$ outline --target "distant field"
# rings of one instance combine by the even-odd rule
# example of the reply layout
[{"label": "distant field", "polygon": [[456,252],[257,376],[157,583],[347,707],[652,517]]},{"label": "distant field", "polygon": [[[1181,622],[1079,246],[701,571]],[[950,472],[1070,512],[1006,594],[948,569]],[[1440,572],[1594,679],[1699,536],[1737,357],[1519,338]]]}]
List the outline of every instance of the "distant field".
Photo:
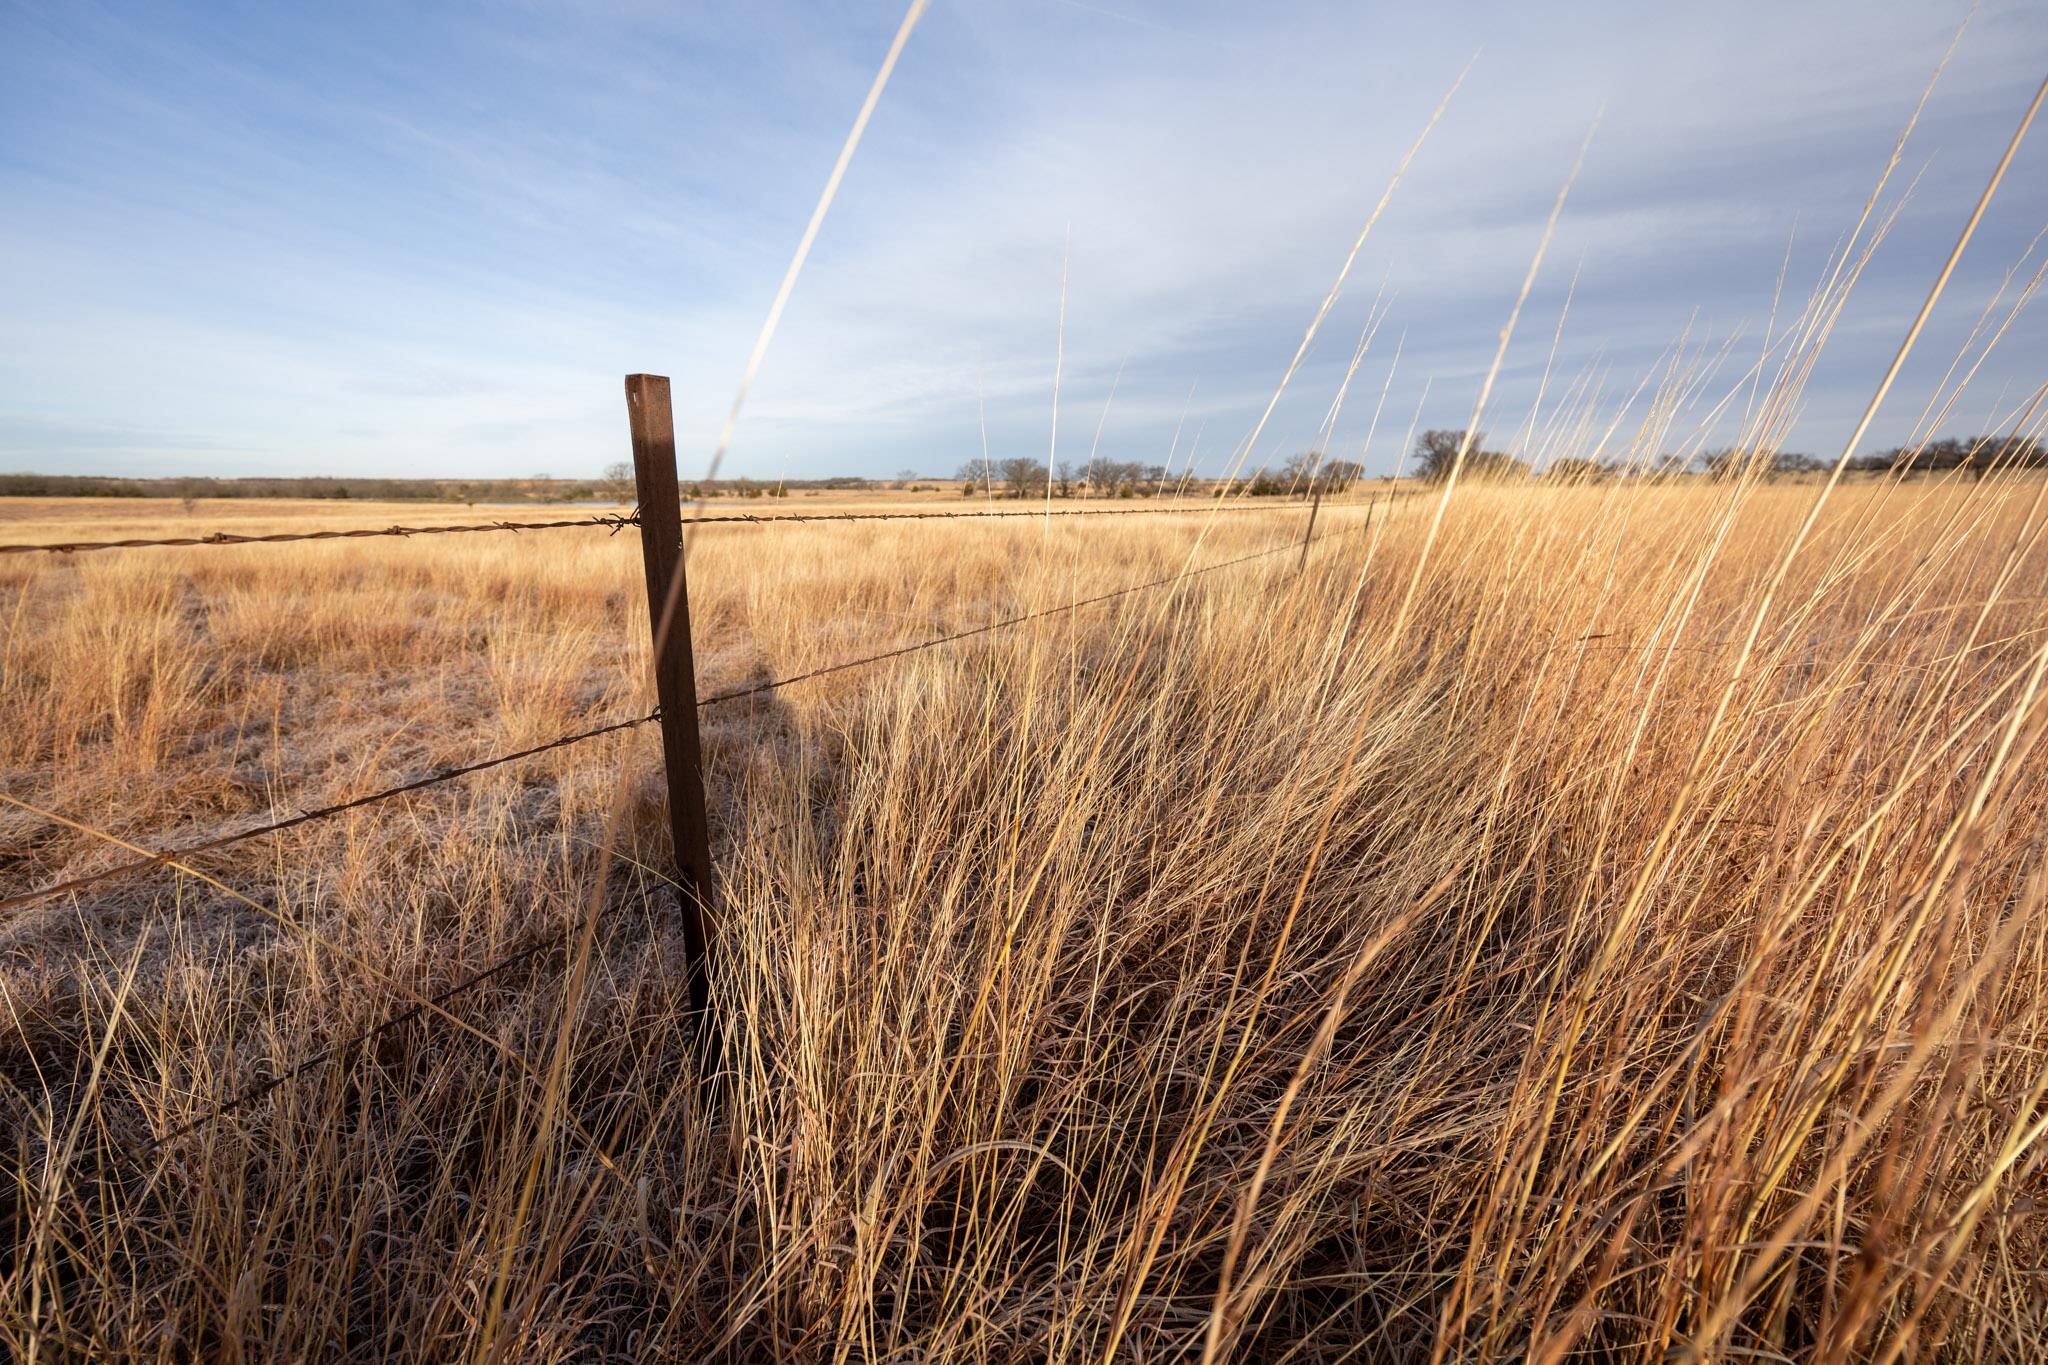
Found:
[{"label": "distant field", "polygon": [[[39,532],[32,540],[86,539],[97,529],[116,525],[127,535],[139,524],[155,525],[162,535],[203,534],[214,529],[288,529],[301,525],[371,525],[485,522],[520,514],[520,519],[574,516],[587,509],[581,504],[530,502],[465,503],[417,499],[383,502],[340,499],[279,499],[233,498],[196,500],[189,511],[176,499],[119,497],[98,498],[0,497],[0,527]],[[953,484],[940,493],[878,492],[792,492],[786,499],[719,497],[704,502],[705,509],[794,512],[821,506],[887,506],[900,509],[928,505],[935,510],[953,511],[965,502]]]},{"label": "distant field", "polygon": [[[0,1342],[19,1353],[208,1357],[442,1356],[484,1335],[518,1360],[642,1354],[800,1360],[1283,1359],[1506,1359],[1836,1356],[1901,1341],[1911,1355],[2035,1360],[2048,1353],[2048,915],[2043,914],[2044,485],[1997,479],[1838,488],[1781,582],[1777,569],[1818,485],[1470,486],[1369,508],[1370,489],[1324,504],[1305,570],[1294,567],[1306,509],[1209,516],[704,527],[688,564],[701,688],[772,679],[1270,548],[1250,563],[703,713],[723,929],[714,989],[741,1029],[715,1086],[696,1080],[668,899],[657,734],[639,728],[19,911],[0,921],[0,1210],[24,1250],[0,1271]],[[636,531],[586,530],[0,558],[0,791],[77,823],[0,811],[0,898],[173,846],[648,709],[646,618]],[[498,519],[461,505],[0,501],[0,541]],[[560,935],[542,956],[134,1164],[152,1138],[487,964],[538,928]],[[619,783],[631,796],[592,971],[572,988],[563,970]],[[947,492],[716,502],[713,512],[973,507]],[[548,1069],[567,1036],[562,1121],[537,1138]]]},{"label": "distant field", "polygon": [[[241,498],[196,500],[188,510],[179,500],[156,498],[0,497],[0,540],[36,543],[141,537],[202,537],[217,531],[245,534],[360,526],[375,527],[560,520],[629,508],[632,503],[604,503],[377,501]],[[958,481],[925,481],[920,490],[826,491],[792,490],[785,498],[719,496],[685,504],[685,514],[719,517],[742,513],[763,518],[866,511],[949,513],[989,509],[1016,511],[1045,505],[1042,498],[1019,499],[1001,494],[964,496]],[[1212,498],[1053,498],[1055,510],[1123,510],[1163,506],[1211,507]],[[1377,483],[1353,496],[1365,501],[1388,485]],[[1261,498],[1258,505],[1276,504],[1283,499]]]}]

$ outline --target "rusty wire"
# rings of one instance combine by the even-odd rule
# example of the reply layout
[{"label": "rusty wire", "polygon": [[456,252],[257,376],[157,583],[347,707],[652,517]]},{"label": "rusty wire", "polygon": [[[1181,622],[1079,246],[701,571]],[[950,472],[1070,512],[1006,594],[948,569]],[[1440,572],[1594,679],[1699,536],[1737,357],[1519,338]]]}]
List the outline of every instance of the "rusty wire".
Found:
[{"label": "rusty wire", "polygon": [[637,512],[538,522],[501,521],[416,527],[402,526],[245,535],[221,530],[202,536],[87,542],[0,544],[0,554],[56,553],[63,554],[113,549],[248,545],[325,540],[415,536],[607,526],[613,532],[638,523]]},{"label": "rusty wire", "polygon": [[306,1057],[277,1074],[248,1085],[183,1124],[152,1139],[133,1155],[146,1157],[240,1109],[245,1108],[302,1075],[348,1055],[432,1009],[438,1011],[451,1000],[533,958],[549,946],[555,935],[544,927],[523,935],[521,947],[430,997],[424,997],[373,1026]]},{"label": "rusty wire", "polygon": [[[259,1101],[290,1082],[322,1066],[345,1059],[373,1041],[493,979],[545,951],[554,935],[544,926],[528,932],[513,951],[429,997],[423,997],[368,1028],[305,1057],[276,1074],[243,1087],[218,1104],[154,1138],[129,1155],[130,1160],[146,1159],[162,1152],[173,1143]],[[216,849],[366,806],[432,785],[657,720],[660,711],[612,722],[520,751],[445,770],[390,789],[130,863],[0,901],[0,909],[8,909]],[[1291,541],[1253,553],[945,635],[700,700],[699,709],[747,698],[831,674],[902,656],[1191,579],[1297,548]]]},{"label": "rusty wire", "polygon": [[78,878],[29,891],[0,900],[0,912],[165,864],[174,864],[197,855],[375,804],[410,792],[608,734],[645,724],[658,718],[658,710],[647,715],[614,721],[528,748],[465,765],[444,769],[404,784],[202,842],[162,852]]},{"label": "rusty wire", "polygon": [[[613,721],[528,748],[445,769],[393,787],[204,841],[157,853],[93,873],[0,899],[2,912],[167,864],[175,865],[191,857],[358,809],[438,784],[596,738],[654,722],[660,718],[659,708],[642,715]],[[1280,546],[983,625],[700,699],[698,709],[740,700],[836,673],[899,657],[1028,622],[1098,604],[1152,588],[1166,586],[1296,548],[1299,544],[1291,539]]]},{"label": "rusty wire", "polygon": [[[604,527],[613,532],[640,525],[638,511],[553,521],[521,522],[504,520],[471,524],[347,529],[246,535],[222,531],[200,536],[147,539],[0,544],[0,555],[40,553],[67,554],[116,549],[251,545],[387,537],[407,538],[432,535]],[[791,513],[765,515],[726,513],[690,518],[684,527],[723,524],[769,525],[809,523],[1010,518],[1192,514],[1220,511],[1277,511],[1306,509],[1307,503],[1252,504],[1236,502],[1211,506],[1038,510],[989,510],[966,512]]]},{"label": "rusty wire", "polygon": [[[501,958],[456,981],[430,997],[422,997],[378,1023],[306,1057],[270,1077],[244,1086],[216,1105],[144,1144],[132,1156],[143,1159],[251,1104],[318,1067],[341,1060],[384,1035],[431,1011],[444,1014],[447,1003],[544,952],[558,938],[559,930],[543,923],[515,940],[518,946]],[[760,843],[789,827],[795,820],[783,820],[758,835],[748,836]]]}]

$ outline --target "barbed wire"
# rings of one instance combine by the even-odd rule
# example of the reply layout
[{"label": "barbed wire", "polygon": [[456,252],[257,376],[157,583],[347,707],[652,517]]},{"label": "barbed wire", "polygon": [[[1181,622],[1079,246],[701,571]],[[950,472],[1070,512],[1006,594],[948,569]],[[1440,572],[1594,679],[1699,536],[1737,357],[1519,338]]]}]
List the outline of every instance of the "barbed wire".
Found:
[{"label": "barbed wire", "polygon": [[234,833],[155,854],[65,882],[23,892],[0,901],[1,912],[156,867],[371,805],[420,789],[650,722],[659,718],[658,709],[646,715],[614,721],[528,748],[448,769],[393,787]]},{"label": "barbed wire", "polygon": [[555,933],[543,927],[523,936],[521,947],[487,967],[429,997],[423,998],[366,1030],[314,1053],[275,1075],[242,1088],[211,1109],[149,1141],[133,1156],[147,1157],[229,1115],[252,1104],[304,1074],[342,1058],[429,1011],[442,1009],[448,1002],[541,953],[554,940]]},{"label": "barbed wire", "polygon": [[[519,937],[516,948],[500,959],[455,982],[433,996],[423,997],[373,1026],[310,1055],[274,1076],[246,1085],[200,1115],[156,1137],[128,1155],[135,1160],[144,1159],[232,1113],[244,1109],[297,1078],[321,1066],[341,1060],[384,1035],[431,1011],[445,1013],[447,1003],[542,953],[558,938],[560,930],[544,924]],[[761,833],[747,832],[748,842],[759,844],[782,832],[802,817],[794,817],[774,823]]]},{"label": "barbed wire", "polygon": [[607,527],[613,532],[639,523],[637,512],[548,521],[523,522],[504,520],[466,524],[364,528],[245,535],[221,530],[201,536],[87,542],[83,541],[0,545],[0,554],[54,553],[65,554],[113,549],[251,545],[324,540],[419,536],[597,527]]},{"label": "barbed wire", "polygon": [[[323,1066],[343,1061],[383,1036],[431,1012],[444,1013],[446,1004],[541,954],[557,935],[544,925],[523,936],[518,947],[495,962],[398,1011],[374,1025],[303,1058],[277,1074],[239,1088],[220,1103],[150,1140],[126,1158],[132,1163],[146,1162],[182,1139],[256,1103],[295,1080]],[[0,901],[0,909],[10,908],[368,805],[411,791],[660,719],[658,710],[569,735],[541,745],[454,768],[383,791],[170,852],[161,853],[90,876]],[[1169,586],[1297,548],[1292,540],[1279,546],[1181,572],[859,658],[700,699],[697,709],[728,703],[811,680],[1121,598],[1150,589]]]},{"label": "barbed wire", "polygon": [[[641,525],[638,511],[553,521],[497,521],[466,524],[364,528],[246,535],[222,531],[200,536],[100,541],[0,544],[0,555],[39,553],[69,554],[114,549],[255,545],[327,540],[389,537],[408,538],[434,535],[604,527],[613,532]],[[1234,502],[1192,506],[1086,509],[985,510],[968,512],[802,513],[773,514],[723,513],[686,519],[685,528],[722,524],[770,525],[848,522],[1154,515],[1252,511],[1297,511],[1307,509],[1308,502],[1256,504]]]},{"label": "barbed wire", "polygon": [[[441,770],[403,784],[204,841],[167,850],[96,872],[0,899],[0,911],[11,910],[250,840],[321,820],[429,787],[659,720],[658,708],[643,715],[616,720],[524,749]],[[1084,598],[796,674],[699,699],[698,709],[729,703],[812,680],[1120,598],[1142,591],[1181,582],[1301,547],[1291,539],[1282,545]]]},{"label": "barbed wire", "polygon": [[1173,584],[1286,551],[1299,550],[1301,542],[1291,540],[1285,544],[1250,554],[1030,613],[1023,614],[874,654],[713,696],[698,702],[700,708],[742,699],[835,673],[898,657],[1054,615],[1094,605],[1148,589]]}]

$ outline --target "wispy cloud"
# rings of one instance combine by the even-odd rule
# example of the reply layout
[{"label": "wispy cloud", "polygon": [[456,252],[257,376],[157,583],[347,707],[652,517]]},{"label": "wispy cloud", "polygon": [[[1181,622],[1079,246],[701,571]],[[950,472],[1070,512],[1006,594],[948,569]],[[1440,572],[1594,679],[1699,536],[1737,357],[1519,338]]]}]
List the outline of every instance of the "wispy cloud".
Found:
[{"label": "wispy cloud", "polygon": [[[1255,418],[1365,212],[1441,91],[1479,48],[1475,69],[1360,260],[1354,288],[1268,431],[1275,449],[1310,437],[1381,281],[1407,348],[1387,411],[1406,412],[1431,379],[1429,422],[1462,421],[1550,202],[1596,107],[1609,110],[1499,385],[1494,428],[1513,430],[1533,397],[1572,265],[1583,263],[1554,386],[1600,357],[1617,391],[1688,325],[1720,336],[1760,326],[1789,240],[1795,284],[1809,277],[1859,205],[1965,7],[1896,0],[1673,7],[1618,3],[1385,7],[941,2],[912,42],[795,296],[733,449],[739,472],[945,471],[979,449],[978,389],[996,448],[1043,449],[1064,232],[1073,225],[1061,447],[1086,448],[1117,366],[1129,355],[1103,445],[1162,458],[1189,389],[1218,457]],[[890,33],[891,15],[770,5],[676,15],[667,6],[237,8],[83,4],[0,8],[0,292],[0,459],[14,467],[372,473],[590,472],[618,456],[621,373],[658,368],[675,376],[684,441],[707,454],[769,297]],[[1920,183],[1811,390],[1801,430],[1817,444],[1845,431],[2048,56],[2048,22],[2028,0],[2003,0],[1979,12],[1910,152]],[[1877,440],[1898,436],[1984,300],[2048,216],[2048,139],[2026,148]],[[2038,369],[2048,326],[2024,319],[1979,379],[1985,398]]]}]

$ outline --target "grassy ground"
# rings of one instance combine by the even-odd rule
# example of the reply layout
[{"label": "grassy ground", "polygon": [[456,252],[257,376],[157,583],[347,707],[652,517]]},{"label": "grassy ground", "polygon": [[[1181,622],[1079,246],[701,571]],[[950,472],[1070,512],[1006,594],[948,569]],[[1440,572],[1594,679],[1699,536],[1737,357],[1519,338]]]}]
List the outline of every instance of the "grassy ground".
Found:
[{"label": "grassy ground", "polygon": [[[2035,1358],[2047,1353],[2048,916],[2042,913],[2042,484],[1998,481],[1838,489],[1781,584],[1775,570],[1817,487],[1459,488],[1436,527],[1434,500],[1325,507],[1305,572],[1292,552],[704,713],[724,918],[714,990],[735,1026],[715,1082],[698,1080],[668,891],[654,733],[637,729],[194,861],[12,914],[0,926],[1,1339],[15,1355],[568,1359],[609,1355],[805,1360],[1668,1358],[1672,1355]],[[12,808],[0,817],[0,895],[121,861],[103,834],[151,847],[190,840],[646,709],[644,613],[633,532],[579,531],[0,559],[0,789],[101,833]],[[704,529],[689,561],[702,686],[720,691],[1288,542],[1299,514]],[[549,949],[475,992],[143,1159],[133,1155],[227,1096],[490,962],[540,929]],[[105,519],[173,534],[216,511],[10,505],[5,539],[79,539]],[[575,951],[619,784],[627,809],[587,971]],[[460,519],[412,506],[319,509],[327,524]],[[221,506],[281,527],[311,513]]]}]

